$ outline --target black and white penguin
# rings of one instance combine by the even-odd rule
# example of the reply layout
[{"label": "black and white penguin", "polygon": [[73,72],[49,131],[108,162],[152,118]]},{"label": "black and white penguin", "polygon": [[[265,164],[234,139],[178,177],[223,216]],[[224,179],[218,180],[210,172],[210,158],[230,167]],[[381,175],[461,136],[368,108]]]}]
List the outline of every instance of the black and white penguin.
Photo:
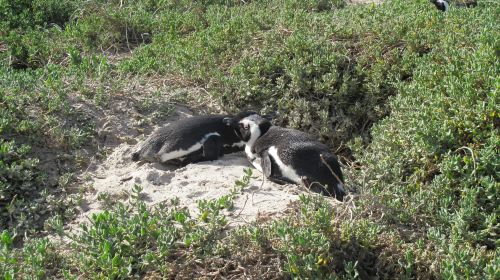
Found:
[{"label": "black and white penguin", "polygon": [[270,121],[256,114],[237,120],[226,118],[224,122],[240,130],[241,139],[246,142],[245,153],[254,167],[263,173],[269,180],[280,183],[290,182],[296,184],[302,184],[314,191],[333,196],[342,201],[345,194],[342,171],[336,157],[330,152],[327,146],[314,139],[309,135],[300,131],[271,125]]},{"label": "black and white penguin", "polygon": [[[192,163],[207,160],[215,160],[225,153],[233,152],[237,150],[241,150],[245,144],[241,139],[240,132],[227,125],[223,122],[224,118],[231,117],[227,115],[210,115],[206,116],[197,116],[176,121],[156,130],[144,141],[139,146],[136,152],[132,153],[132,161],[142,161],[168,163],[184,165],[188,163]],[[238,120],[257,113],[248,111],[250,112],[243,112],[231,118]]]},{"label": "black and white penguin", "polygon": [[[430,2],[434,4],[438,10],[445,12],[448,12],[450,7],[450,5],[449,1],[445,0],[430,0]],[[469,8],[476,7],[477,5],[477,1],[475,0],[467,0],[469,1],[464,1],[454,2],[454,4],[456,7],[463,8]]]},{"label": "black and white penguin", "polygon": [[434,4],[438,10],[440,10],[444,12],[447,12],[449,9],[449,3],[447,1],[443,0],[430,0],[430,2]]}]

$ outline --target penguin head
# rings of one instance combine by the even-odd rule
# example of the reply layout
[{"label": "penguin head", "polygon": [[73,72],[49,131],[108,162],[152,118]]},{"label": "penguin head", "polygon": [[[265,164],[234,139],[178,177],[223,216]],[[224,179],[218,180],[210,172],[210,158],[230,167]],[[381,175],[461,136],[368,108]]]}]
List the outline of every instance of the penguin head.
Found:
[{"label": "penguin head", "polygon": [[271,123],[268,119],[256,114],[248,116],[242,119],[238,122],[238,126],[241,137],[242,140],[250,144],[251,144],[266,132],[271,127]]},{"label": "penguin head", "polygon": [[236,115],[231,117],[226,117],[223,119],[223,123],[227,126],[231,127],[234,131],[234,132],[239,139],[242,139],[242,136],[240,132],[239,125],[240,124],[238,124],[240,120],[251,115],[257,114],[256,112],[252,111],[243,111]]},{"label": "penguin head", "polygon": [[244,111],[234,116],[229,117],[225,117],[222,122],[228,126],[233,126],[231,127],[237,126],[237,125],[239,121],[240,120],[251,115],[257,114],[256,112],[252,111]]},{"label": "penguin head", "polygon": [[438,10],[440,10],[444,12],[447,12],[449,9],[449,3],[445,0],[430,0],[430,2],[434,4]]},{"label": "penguin head", "polygon": [[233,128],[237,136],[243,141],[248,142],[252,137],[252,136],[256,139],[261,135],[271,126],[270,120],[271,116],[261,116],[255,112],[251,111],[248,111],[237,114],[235,117],[227,117],[222,120],[227,125]]}]

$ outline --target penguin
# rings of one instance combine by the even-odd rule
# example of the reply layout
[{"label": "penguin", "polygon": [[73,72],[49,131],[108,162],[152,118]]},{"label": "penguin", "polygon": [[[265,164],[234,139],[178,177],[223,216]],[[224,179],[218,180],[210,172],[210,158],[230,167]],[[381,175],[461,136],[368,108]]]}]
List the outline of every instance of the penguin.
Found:
[{"label": "penguin", "polygon": [[144,141],[138,145],[138,149],[132,154],[131,159],[135,161],[157,162],[178,165],[184,165],[197,162],[215,160],[224,154],[240,150],[244,147],[245,143],[241,141],[240,132],[223,123],[224,118],[230,117],[237,120],[257,113],[250,111],[244,111],[235,116],[223,115],[215,115],[197,116],[180,120],[169,124],[156,130]]},{"label": "penguin", "polygon": [[438,10],[442,11],[443,12],[447,12],[449,9],[449,3],[445,0],[430,0],[430,2],[434,4]]},{"label": "penguin", "polygon": [[[446,0],[430,0],[430,2],[434,4],[438,10],[442,11],[443,12],[448,12],[450,6],[448,1]],[[454,5],[460,8],[469,8],[476,7],[477,5],[477,1],[475,0],[471,0],[467,1],[463,1],[454,3]]]},{"label": "penguin", "polygon": [[342,201],[345,195],[343,174],[337,159],[329,150],[327,146],[321,143],[308,134],[297,130],[273,126],[269,120],[257,114],[253,114],[239,120],[229,118],[223,119],[226,124],[240,130],[241,140],[245,142],[245,154],[254,167],[272,181],[281,184],[285,183],[302,184],[314,191],[327,195],[335,196],[337,200]]}]

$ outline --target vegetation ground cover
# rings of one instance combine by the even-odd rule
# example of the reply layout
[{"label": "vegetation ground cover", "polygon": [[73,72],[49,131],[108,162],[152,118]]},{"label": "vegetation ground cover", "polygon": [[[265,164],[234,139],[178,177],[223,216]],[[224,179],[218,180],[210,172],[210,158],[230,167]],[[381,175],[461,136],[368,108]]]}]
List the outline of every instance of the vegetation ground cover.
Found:
[{"label": "vegetation ground cover", "polygon": [[[440,13],[427,1],[389,1],[379,5],[349,5],[339,0],[277,1],[181,1],[92,1],[70,0],[56,1],[0,0],[0,240],[0,275],[5,278],[113,278],[179,276],[184,278],[260,275],[266,278],[389,278],[500,279],[500,260],[498,247],[500,114],[498,92],[500,87],[499,34],[500,5],[495,1],[480,1],[476,8],[462,9],[452,7],[449,13]],[[276,123],[312,133],[340,154],[353,199],[333,208],[320,199],[306,197],[284,218],[273,222],[250,225],[224,233],[225,217],[219,210],[230,207],[231,196],[199,204],[203,216],[193,217],[174,202],[154,209],[140,200],[140,186],[136,187],[130,205],[118,204],[92,217],[81,233],[72,236],[67,247],[46,238],[47,230],[67,235],[62,226],[74,216],[82,190],[72,176],[86,167],[90,154],[99,154],[95,119],[87,112],[73,109],[77,99],[101,108],[111,107],[118,96],[142,93],[127,90],[131,80],[150,81],[161,76],[174,86],[204,89],[176,99],[180,101],[208,100],[220,110],[234,112],[247,106],[276,114]],[[147,113],[156,95],[137,106]],[[251,178],[247,175],[236,186],[244,187]]]}]

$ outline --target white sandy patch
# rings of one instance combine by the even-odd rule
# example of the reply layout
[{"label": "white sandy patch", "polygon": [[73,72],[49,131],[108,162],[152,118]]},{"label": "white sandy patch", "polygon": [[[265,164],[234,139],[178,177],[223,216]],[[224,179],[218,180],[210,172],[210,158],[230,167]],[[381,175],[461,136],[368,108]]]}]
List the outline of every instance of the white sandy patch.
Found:
[{"label": "white sandy patch", "polygon": [[[198,214],[197,201],[204,199],[216,199],[229,193],[234,186],[236,181],[244,176],[244,169],[252,167],[243,152],[225,155],[218,160],[191,164],[181,168],[155,163],[139,163],[131,161],[130,157],[136,146],[126,141],[112,147],[112,151],[103,162],[95,162],[91,168],[79,176],[89,189],[84,198],[85,203],[82,207],[82,212],[69,226],[73,228],[80,223],[86,221],[89,215],[103,210],[102,202],[97,199],[103,193],[108,193],[113,201],[127,202],[129,196],[124,194],[131,193],[134,184],[142,185],[144,201],[149,205],[155,205],[162,202],[170,202],[172,198],[178,198],[180,205],[188,207],[193,216]],[[258,217],[266,219],[280,216],[287,208],[291,202],[298,200],[301,193],[308,193],[304,188],[293,185],[279,185],[266,180],[262,184],[262,174],[253,168],[253,175],[249,185],[234,201],[235,209],[228,213],[229,225],[238,225],[253,221]],[[171,120],[189,117],[181,112],[176,112]]]},{"label": "white sandy patch", "polygon": [[[192,214],[198,215],[197,201],[204,199],[216,199],[229,193],[234,186],[236,181],[244,176],[244,169],[249,168],[250,165],[243,152],[226,155],[218,160],[191,164],[178,169],[156,163],[139,163],[133,162],[129,159],[133,146],[123,144],[118,146],[105,162],[98,168],[91,181],[94,192],[87,195],[85,211],[74,223],[85,221],[85,217],[103,209],[98,199],[99,194],[105,192],[115,199],[127,199],[122,193],[131,191],[135,183],[143,187],[144,200],[151,206],[162,202],[168,202],[173,198],[179,198],[180,206],[187,206]],[[240,224],[253,221],[259,216],[274,217],[278,216],[285,211],[290,202],[298,200],[300,193],[306,192],[295,185],[280,185],[267,181],[262,184],[262,174],[254,169],[253,175],[249,185],[235,200],[235,208],[228,214],[232,225]]]}]

